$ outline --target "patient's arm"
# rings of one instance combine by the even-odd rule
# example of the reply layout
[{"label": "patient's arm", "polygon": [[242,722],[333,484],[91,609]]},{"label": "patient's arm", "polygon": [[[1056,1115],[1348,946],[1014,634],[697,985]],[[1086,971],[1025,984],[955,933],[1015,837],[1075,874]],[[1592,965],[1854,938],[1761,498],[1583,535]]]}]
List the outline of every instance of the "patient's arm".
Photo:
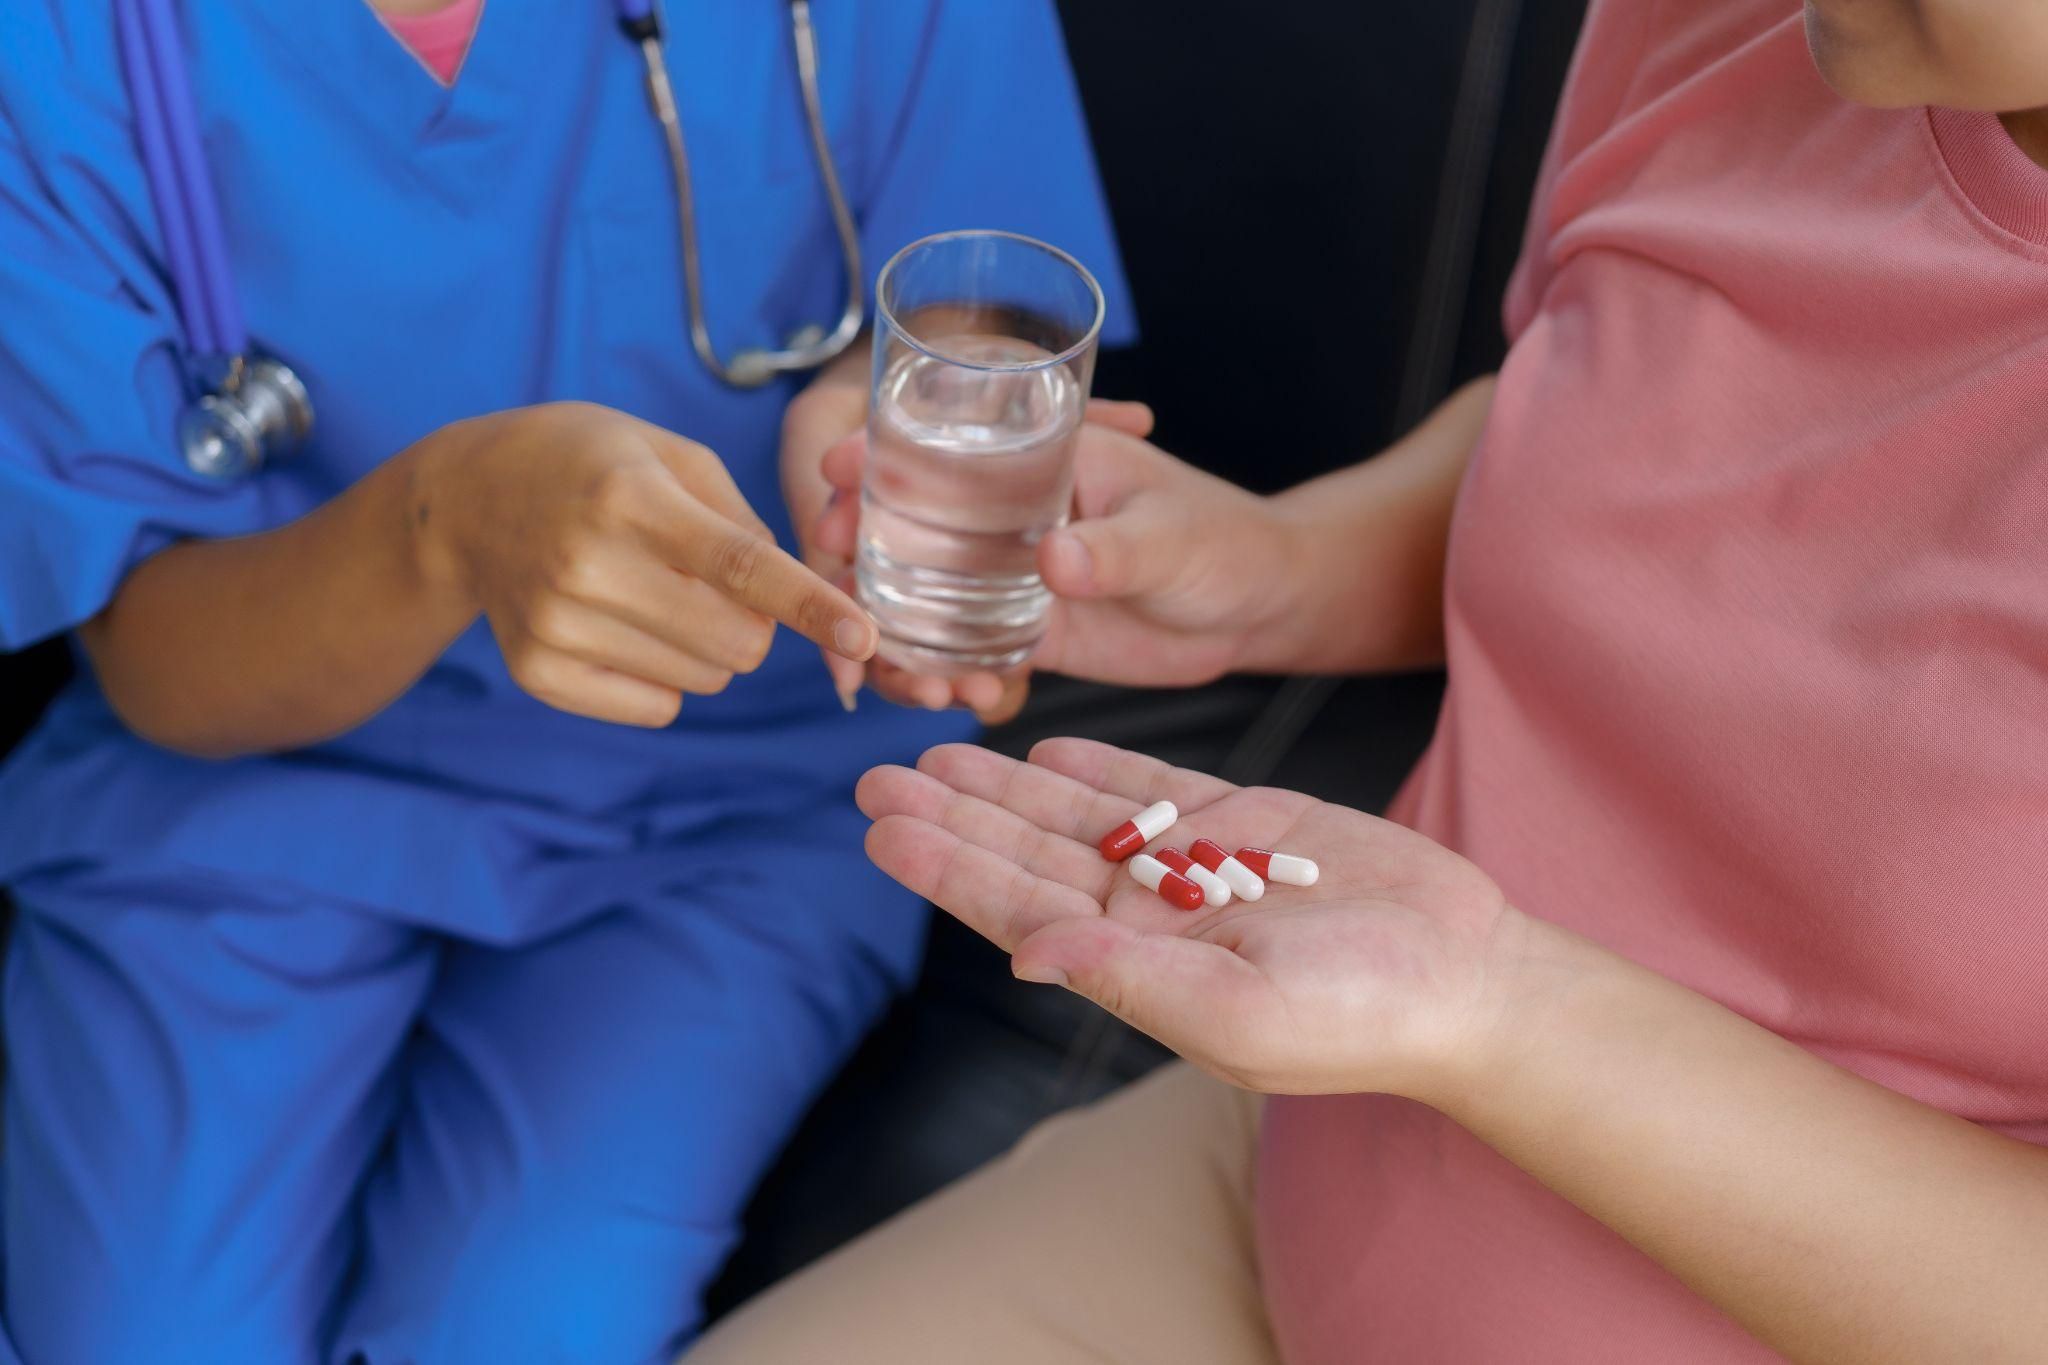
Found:
[{"label": "patient's arm", "polygon": [[1419,427],[1376,458],[1302,484],[1270,500],[1284,524],[1300,530],[1306,558],[1286,610],[1247,639],[1237,666],[1245,671],[1331,673],[1384,671],[1439,662],[1443,659],[1443,579],[1451,513],[1460,482],[1486,423],[1495,386],[1491,375],[1464,387],[1439,406]]}]

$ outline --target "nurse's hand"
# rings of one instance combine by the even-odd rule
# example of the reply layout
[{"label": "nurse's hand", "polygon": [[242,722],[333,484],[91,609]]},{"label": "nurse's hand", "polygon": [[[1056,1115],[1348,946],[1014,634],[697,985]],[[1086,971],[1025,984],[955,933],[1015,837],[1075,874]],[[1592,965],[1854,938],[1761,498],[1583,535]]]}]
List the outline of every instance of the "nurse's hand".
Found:
[{"label": "nurse's hand", "polygon": [[410,504],[424,561],[433,579],[463,593],[487,617],[515,681],[534,696],[562,710],[624,724],[659,728],[675,719],[685,694],[714,694],[764,662],[777,621],[849,660],[865,660],[878,643],[874,624],[848,596],[781,550],[713,452],[680,436],[601,406],[563,402],[457,422],[423,441]]},{"label": "nurse's hand", "polygon": [[[870,348],[863,344],[851,348],[828,364],[786,406],[782,424],[779,465],[786,505],[805,565],[850,593],[852,586],[849,557],[820,546],[814,533],[834,492],[821,473],[823,452],[864,427],[868,406]],[[842,703],[850,712],[861,683],[863,665],[825,650],[825,663]]]},{"label": "nurse's hand", "polygon": [[[971,705],[987,720],[1007,719],[1022,704],[1030,668],[1135,685],[1170,686],[1205,682],[1244,664],[1250,642],[1272,623],[1284,620],[1295,584],[1293,534],[1272,503],[1179,461],[1146,441],[1153,415],[1143,404],[1097,402],[1080,437],[1076,459],[1075,519],[1041,542],[1039,570],[1055,596],[1047,632],[1026,669],[1002,678],[988,673],[949,680],[915,675],[877,660],[866,665],[870,684],[894,700],[926,706]],[[850,554],[857,529],[857,489],[866,446],[858,435],[827,452],[824,471],[838,491],[814,538],[829,549]]]},{"label": "nurse's hand", "polygon": [[[1011,953],[1015,975],[1082,993],[1216,1076],[1267,1093],[1393,1092],[1435,1103],[1464,1081],[1491,1042],[1513,954],[1528,923],[1481,870],[1433,841],[1400,826],[1293,792],[1244,788],[1095,742],[1062,738],[1039,744],[1024,765],[975,746],[947,745],[927,751],[916,768],[878,767],[862,778],[856,797],[873,824],[866,846],[878,867]],[[1173,800],[1182,816],[1163,841],[1184,849],[1195,837],[1285,851],[1316,859],[1322,874],[1314,888],[1272,886],[1261,901],[1192,912],[1176,910],[1098,852],[1095,841],[1148,803]]]}]

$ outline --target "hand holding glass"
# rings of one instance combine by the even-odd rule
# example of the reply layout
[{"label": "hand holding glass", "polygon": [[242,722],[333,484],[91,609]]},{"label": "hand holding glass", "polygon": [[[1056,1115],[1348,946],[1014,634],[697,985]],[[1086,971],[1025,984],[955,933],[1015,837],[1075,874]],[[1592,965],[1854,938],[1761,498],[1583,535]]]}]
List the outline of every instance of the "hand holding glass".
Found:
[{"label": "hand holding glass", "polygon": [[1043,243],[1005,232],[970,231],[942,234],[909,245],[884,267],[879,280],[868,457],[863,475],[856,571],[857,595],[881,629],[881,657],[914,672],[941,677],[1021,665],[1044,634],[1051,600],[1035,565],[1038,543],[1069,517],[1076,439],[1086,407],[1103,310],[1101,289],[1078,261]]}]

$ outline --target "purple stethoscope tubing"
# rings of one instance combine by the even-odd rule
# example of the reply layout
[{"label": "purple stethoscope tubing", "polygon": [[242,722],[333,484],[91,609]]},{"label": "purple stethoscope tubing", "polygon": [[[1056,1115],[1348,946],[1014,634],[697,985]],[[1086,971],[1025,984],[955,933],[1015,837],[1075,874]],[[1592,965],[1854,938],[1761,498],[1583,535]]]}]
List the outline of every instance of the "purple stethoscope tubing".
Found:
[{"label": "purple stethoscope tubing", "polygon": [[[219,201],[215,193],[171,0],[113,0],[118,42],[134,112],[142,162],[164,237],[173,287],[192,349],[199,357],[227,359],[244,355],[250,345],[226,245]],[[615,0],[622,24],[642,24],[653,18],[653,0]]]},{"label": "purple stethoscope tubing", "polygon": [[163,230],[177,302],[194,352],[206,358],[238,358],[249,350],[246,327],[233,280],[218,201],[215,197],[182,50],[169,0],[114,0],[118,38],[132,101],[144,169]]},{"label": "purple stethoscope tubing", "polygon": [[[214,477],[237,477],[260,468],[271,445],[286,451],[304,442],[314,422],[311,400],[304,384],[283,361],[253,352],[236,285],[217,195],[172,0],[113,0],[117,45],[133,111],[142,167],[163,237],[170,282],[189,347],[184,366],[196,394],[179,418],[179,441],[190,469]],[[613,0],[620,26],[644,56],[651,100],[669,150],[678,201],[692,342],[710,371],[737,387],[757,387],[786,372],[816,368],[849,347],[863,324],[862,274],[856,226],[832,161],[817,86],[817,53],[808,0],[789,0],[799,79],[815,151],[847,267],[848,300],[836,329],[801,328],[784,349],[742,351],[728,366],[713,348],[702,311],[692,197],[681,130],[661,55],[661,22],[656,0]]]}]

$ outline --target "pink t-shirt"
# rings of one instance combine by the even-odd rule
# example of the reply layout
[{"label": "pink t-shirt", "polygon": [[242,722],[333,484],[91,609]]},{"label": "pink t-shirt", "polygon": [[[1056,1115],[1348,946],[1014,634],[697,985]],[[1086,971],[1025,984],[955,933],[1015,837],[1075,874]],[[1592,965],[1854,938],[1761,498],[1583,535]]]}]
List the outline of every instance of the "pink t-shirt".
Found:
[{"label": "pink t-shirt", "polygon": [[408,15],[379,12],[379,16],[401,42],[444,84],[453,83],[474,36],[480,17],[483,0],[452,0],[445,7],[424,13]]},{"label": "pink t-shirt", "polygon": [[[1809,61],[1796,0],[1595,0],[1564,102],[1507,311],[1513,346],[1455,520],[1447,587],[1450,690],[1435,742],[1399,801],[1400,818],[1474,858],[1522,908],[1594,938],[1851,1070],[1928,1103],[2033,1142],[2048,1142],[2048,253],[2048,178],[1989,115],[1861,109],[1832,94]],[[1257,1184],[1263,1274],[1276,1330],[1290,1364],[1723,1365],[1776,1358],[1669,1274],[1430,1109],[1367,1095],[1272,1101]]]}]

